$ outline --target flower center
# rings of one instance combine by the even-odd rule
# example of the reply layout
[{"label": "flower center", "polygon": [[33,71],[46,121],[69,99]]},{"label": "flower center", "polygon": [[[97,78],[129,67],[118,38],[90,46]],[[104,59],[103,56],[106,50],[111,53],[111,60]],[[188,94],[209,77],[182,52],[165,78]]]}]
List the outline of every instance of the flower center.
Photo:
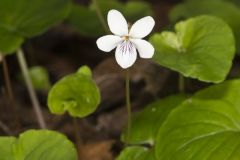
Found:
[{"label": "flower center", "polygon": [[128,41],[130,37],[129,36],[125,36],[123,37],[125,41]]}]

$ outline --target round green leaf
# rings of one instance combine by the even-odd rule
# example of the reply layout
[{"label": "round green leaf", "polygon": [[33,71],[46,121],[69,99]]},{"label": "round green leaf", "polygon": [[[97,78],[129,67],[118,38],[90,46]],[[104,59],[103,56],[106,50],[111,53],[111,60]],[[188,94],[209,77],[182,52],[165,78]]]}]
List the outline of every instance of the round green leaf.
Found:
[{"label": "round green leaf", "polygon": [[159,64],[166,67],[179,72],[185,76],[188,77],[196,78],[202,81],[209,82],[219,83],[225,79],[231,67],[233,58],[235,53],[235,46],[234,37],[232,33],[231,29],[225,22],[218,18],[210,16],[198,16],[200,17],[193,18],[177,23],[175,27],[176,33],[172,32],[164,32],[160,34],[156,34],[152,36],[150,40],[154,46],[156,50],[154,57],[155,61]]},{"label": "round green leaf", "polygon": [[156,160],[156,158],[155,158],[153,150],[151,150],[145,147],[138,146],[134,146],[132,147],[128,147],[124,149],[116,160]]},{"label": "round green leaf", "polygon": [[63,135],[59,133],[53,131],[43,130],[38,131],[36,130],[31,130],[19,135],[21,136],[17,139],[12,137],[0,137],[0,156],[1,154],[0,160],[53,160],[57,159],[58,160],[77,160],[77,153],[75,148],[73,144]]},{"label": "round green leaf", "polygon": [[173,8],[170,13],[170,17],[171,21],[175,22],[180,19],[192,17],[200,15],[210,15],[215,16],[221,18],[226,22],[227,22],[232,29],[236,38],[238,51],[240,48],[240,32],[239,27],[240,29],[240,20],[239,22],[240,16],[240,8],[230,2],[222,0],[200,0],[202,1],[196,0],[192,0],[178,5]]},{"label": "round green leaf", "polygon": [[44,68],[40,66],[34,66],[36,67],[31,67],[29,70],[29,74],[31,78],[34,88],[39,89],[48,90],[50,87],[51,86],[49,78],[48,71]]},{"label": "round green leaf", "polygon": [[157,138],[155,151],[156,155],[159,160],[218,160],[222,159],[229,160],[237,160],[240,156],[240,121],[240,80],[233,80],[206,89],[201,91],[191,98],[182,103],[181,105],[171,112],[169,116],[160,129]]},{"label": "round green leaf", "polygon": [[122,136],[122,140],[127,142],[131,144],[147,144],[154,145],[157,132],[162,125],[162,124],[165,120],[170,112],[188,97],[184,95],[175,95],[173,96],[167,97],[163,99],[161,99],[149,105],[142,111],[135,114],[132,121],[132,126],[131,131],[129,137],[126,129],[123,133]]},{"label": "round green leaf", "polygon": [[7,0],[0,0],[0,33],[4,33],[4,36],[1,35],[0,40],[0,50],[7,53],[12,52],[19,48],[24,38],[32,37],[41,33],[45,31],[50,27],[56,24],[62,20],[66,17],[70,9],[71,4],[71,0],[49,0],[45,1],[41,0],[19,0],[15,1]]},{"label": "round green leaf", "polygon": [[88,75],[76,73],[75,74],[69,75],[65,77],[55,84],[50,91],[48,97],[48,105],[51,112],[55,114],[64,114],[67,110],[71,116],[76,117],[84,117],[90,114],[95,111],[100,102],[100,95],[98,87],[89,75]]}]

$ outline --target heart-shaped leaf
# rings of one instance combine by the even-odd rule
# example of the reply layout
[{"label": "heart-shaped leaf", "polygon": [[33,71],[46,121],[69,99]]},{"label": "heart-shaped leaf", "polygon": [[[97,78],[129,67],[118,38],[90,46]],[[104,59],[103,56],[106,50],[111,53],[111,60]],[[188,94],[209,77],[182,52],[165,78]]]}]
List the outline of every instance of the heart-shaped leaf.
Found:
[{"label": "heart-shaped leaf", "polygon": [[235,5],[232,3],[225,0],[200,0],[202,1],[196,0],[189,0],[189,1],[178,5],[173,8],[170,13],[170,18],[172,22],[175,22],[180,19],[184,18],[188,18],[201,15],[210,15],[215,16],[221,18],[226,22],[227,22],[232,29],[236,38],[237,46],[239,52],[240,48],[240,29],[239,31],[240,25],[240,20],[239,22],[240,16],[240,8]]},{"label": "heart-shaped leaf", "polygon": [[14,51],[19,48],[24,38],[27,38],[35,36],[45,31],[50,27],[55,24],[56,24],[66,17],[70,9],[71,4],[71,0],[49,0],[45,1],[41,0],[19,0],[15,1],[7,0],[0,0],[0,34],[1,32],[0,41],[0,51],[4,53],[9,53]]},{"label": "heart-shaped leaf", "polygon": [[100,102],[100,95],[98,87],[92,79],[90,71],[88,68],[86,72],[86,66],[83,66],[83,68],[80,68],[78,72],[74,74],[69,75],[63,78],[54,85],[50,91],[48,97],[48,105],[51,112],[51,113],[58,114],[64,114],[67,110],[71,116],[76,117],[84,117],[90,114],[95,111]]},{"label": "heart-shaped leaf", "polygon": [[53,131],[43,130],[38,131],[36,130],[30,130],[20,135],[19,139],[12,137],[0,137],[0,160],[77,160],[77,153],[75,148],[73,144],[63,135],[59,133]]},{"label": "heart-shaped leaf", "polygon": [[143,111],[136,113],[133,118],[131,131],[129,136],[126,130],[122,133],[122,140],[127,142],[131,144],[143,144],[154,145],[157,132],[168,115],[171,111],[187,98],[187,96],[183,95],[176,95],[161,99],[147,106],[146,107]]},{"label": "heart-shaped leaf", "polygon": [[185,76],[188,77],[196,78],[202,81],[209,82],[219,83],[225,79],[231,67],[233,58],[235,53],[235,46],[234,37],[230,27],[222,20],[218,18],[210,16],[200,16],[198,17],[189,19],[185,21],[179,22],[175,27],[177,33],[171,32],[164,32],[160,34],[156,34],[152,36],[150,40],[154,46],[156,50],[154,57],[155,61],[159,64],[166,67],[179,72]]},{"label": "heart-shaped leaf", "polygon": [[219,159],[232,160],[237,160],[240,156],[240,111],[240,80],[232,80],[206,89],[201,91],[191,98],[187,100],[174,110],[170,114],[160,129],[157,138],[155,151],[156,155],[159,160],[221,160]]}]

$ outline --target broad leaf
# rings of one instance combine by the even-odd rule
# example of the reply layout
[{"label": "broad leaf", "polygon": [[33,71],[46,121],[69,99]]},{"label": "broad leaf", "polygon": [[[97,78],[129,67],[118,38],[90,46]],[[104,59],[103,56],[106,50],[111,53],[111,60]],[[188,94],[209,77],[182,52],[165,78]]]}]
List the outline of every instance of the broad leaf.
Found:
[{"label": "broad leaf", "polygon": [[176,32],[164,32],[157,34],[153,35],[150,40],[154,46],[156,50],[154,57],[155,61],[159,64],[166,67],[179,72],[187,77],[196,78],[202,81],[209,82],[219,83],[225,79],[231,67],[233,58],[235,53],[235,46],[234,37],[232,33],[231,29],[225,22],[218,18],[210,16],[198,16],[200,17],[193,18],[177,23],[175,27]]},{"label": "broad leaf", "polygon": [[12,137],[0,137],[0,160],[44,160],[55,160],[53,159],[62,160],[77,160],[77,155],[76,150],[73,144],[63,135],[59,133],[53,131],[43,130],[38,131],[36,130],[30,130],[20,135],[19,139]]},{"label": "broad leaf", "polygon": [[240,156],[240,112],[240,80],[231,80],[218,85],[213,86],[201,91],[191,98],[182,103],[181,105],[171,112],[169,116],[159,131],[157,138],[155,152],[156,150],[156,155],[159,160],[199,160],[218,160],[222,159],[231,160],[237,160]]},{"label": "broad leaf", "polygon": [[16,33],[12,33],[3,27],[0,26],[0,53],[1,51],[0,55],[1,54],[7,55],[12,53],[11,52],[16,50],[23,43],[24,39],[25,38],[23,38],[17,34]]},{"label": "broad leaf", "polygon": [[153,150],[149,149],[145,147],[135,146],[137,147],[128,147],[124,149],[116,160],[156,160],[156,158],[155,158]]},{"label": "broad leaf", "polygon": [[1,154],[0,160],[14,160],[14,156],[12,152],[13,147],[16,141],[17,140],[13,137],[0,137],[0,156]]},{"label": "broad leaf", "polygon": [[66,17],[69,11],[71,4],[71,0],[50,0],[46,1],[40,0],[0,0],[0,33],[5,33],[0,38],[0,50],[5,53],[13,52],[20,46],[24,38],[27,38],[35,36],[45,31],[50,27],[56,24]]},{"label": "broad leaf", "polygon": [[88,36],[93,36],[91,37],[99,36],[104,34],[104,30],[97,16],[95,11],[91,10],[88,8],[84,6],[73,5],[72,10],[67,20],[69,24],[73,26],[81,35]]},{"label": "broad leaf", "polygon": [[172,96],[162,99],[161,99],[149,105],[142,111],[135,114],[132,122],[132,126],[131,131],[129,136],[128,138],[127,132],[125,129],[123,133],[122,136],[123,141],[128,141],[128,143],[133,144],[147,144],[154,145],[157,132],[165,120],[169,113],[183,101],[185,100],[187,96],[183,95],[174,95],[176,96]]},{"label": "broad leaf", "polygon": [[93,80],[92,81],[91,73],[87,72],[86,71],[85,65],[83,70],[80,69],[77,73],[69,75],[63,78],[54,85],[50,91],[48,97],[48,105],[51,112],[51,113],[58,114],[63,114],[68,111],[70,115],[74,117],[84,117],[90,114],[95,111],[100,102],[100,95],[99,90],[97,86]]},{"label": "broad leaf", "polygon": [[197,0],[194,0],[180,4],[173,8],[171,12],[170,13],[170,17],[171,21],[175,22],[176,21],[183,18],[187,18],[196,16],[201,15],[210,15],[215,16],[221,18],[228,23],[234,32],[235,38],[236,36],[238,51],[240,48],[240,32],[239,27],[240,29],[240,20],[239,22],[240,16],[240,8],[235,5],[232,3],[225,0],[200,0],[202,1]]}]

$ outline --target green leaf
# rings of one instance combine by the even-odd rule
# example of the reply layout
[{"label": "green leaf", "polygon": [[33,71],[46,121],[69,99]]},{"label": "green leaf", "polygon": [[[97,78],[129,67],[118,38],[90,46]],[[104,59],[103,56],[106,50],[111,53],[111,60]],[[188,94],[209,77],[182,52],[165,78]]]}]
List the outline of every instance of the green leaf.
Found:
[{"label": "green leaf", "polygon": [[153,15],[153,12],[150,4],[144,1],[128,1],[130,2],[126,3],[125,7],[123,9],[123,13],[127,18],[127,20],[133,23],[139,19],[144,17],[145,16],[149,16]]},{"label": "green leaf", "polygon": [[215,16],[221,18],[228,23],[234,32],[234,34],[236,38],[238,50],[240,50],[240,29],[239,31],[240,25],[240,20],[239,22],[240,16],[240,8],[230,2],[222,0],[202,0],[200,1],[196,0],[192,0],[184,3],[182,3],[173,8],[171,12],[170,13],[170,18],[172,22],[175,22],[180,19],[192,17],[200,15],[210,15]]},{"label": "green leaf", "polygon": [[22,37],[14,33],[12,33],[8,31],[0,26],[0,50],[1,54],[5,55],[9,55],[10,54],[16,50],[17,47],[18,49],[20,45],[21,46],[24,40]]},{"label": "green leaf", "polygon": [[[106,16],[107,18],[108,11],[112,9],[116,9],[117,10],[122,11],[124,6],[123,6],[122,2],[121,4],[118,0],[110,0],[112,1],[106,0],[97,0],[97,4],[99,8],[99,9],[105,18]],[[93,0],[89,7],[92,10],[96,12],[97,9],[95,4]]]},{"label": "green leaf", "polygon": [[81,35],[94,37],[97,36],[103,35],[105,33],[103,28],[97,16],[95,11],[89,9],[89,8],[82,6],[74,5],[72,8],[72,10],[67,20],[69,24],[73,26]]},{"label": "green leaf", "polygon": [[51,113],[58,114],[64,114],[67,110],[71,116],[76,117],[84,117],[94,112],[99,104],[100,102],[100,95],[98,87],[89,75],[76,73],[67,76],[63,78],[54,85],[50,91],[48,97],[48,105],[51,112]]},{"label": "green leaf", "polygon": [[12,137],[0,137],[0,156],[1,154],[0,160],[14,160],[14,155],[12,154],[12,150],[13,146],[16,141],[16,138]]},{"label": "green leaf", "polygon": [[128,147],[124,149],[116,160],[156,160],[156,158],[155,158],[153,150],[149,150],[149,149],[145,147],[135,146],[136,147],[132,146],[134,147]]},{"label": "green leaf", "polygon": [[48,72],[44,67],[38,66],[34,66],[36,67],[31,67],[29,70],[29,74],[31,78],[34,88],[37,89],[48,90],[50,87],[51,86],[49,78]]},{"label": "green leaf", "polygon": [[43,130],[38,131],[36,130],[30,130],[26,132],[20,135],[21,136],[17,139],[13,137],[0,137],[0,156],[1,154],[0,160],[44,160],[51,160],[55,159],[60,160],[77,160],[77,155],[76,150],[73,144],[63,135],[59,133],[53,131]]},{"label": "green leaf", "polygon": [[160,160],[200,160],[218,160],[222,159],[231,160],[237,160],[240,156],[240,111],[240,80],[231,80],[218,85],[213,86],[201,91],[191,98],[187,100],[174,110],[170,114],[158,133],[155,150],[157,158]]},{"label": "green leaf", "polygon": [[82,66],[82,68],[81,66],[77,72],[78,74],[82,74],[86,76],[92,77],[92,73],[91,69],[87,66]]},{"label": "green leaf", "polygon": [[47,30],[50,27],[58,23],[64,19],[67,15],[70,9],[71,4],[71,0],[50,0],[46,1],[40,0],[19,0],[15,1],[7,0],[0,0],[0,33],[5,35],[0,37],[0,50],[7,53],[12,52],[19,48],[24,38],[32,37],[40,34]]},{"label": "green leaf", "polygon": [[154,60],[159,64],[166,67],[179,72],[187,77],[196,78],[202,81],[209,82],[219,83],[225,79],[231,67],[233,58],[235,53],[235,46],[234,37],[232,33],[231,29],[225,22],[218,18],[210,16],[198,16],[200,17],[193,18],[177,23],[175,27],[176,33],[172,32],[163,32],[160,34],[154,34],[150,40],[154,46],[156,51],[154,56]]},{"label": "green leaf", "polygon": [[154,145],[157,132],[162,125],[169,113],[183,101],[188,97],[184,95],[173,95],[175,96],[170,96],[163,99],[161,99],[149,105],[142,111],[135,114],[133,118],[131,131],[129,137],[127,136],[127,132],[125,129],[122,135],[123,142],[124,141],[128,141],[128,143],[133,144],[147,144]]},{"label": "green leaf", "polygon": [[[100,21],[98,16],[97,15],[97,9],[95,4],[93,0],[88,7],[83,6],[79,5],[73,5],[71,13],[68,18],[67,20],[69,24],[73,26],[81,35],[94,37],[99,36],[105,34],[105,32]],[[152,15],[152,11],[149,3],[143,1],[131,2],[124,4],[116,0],[98,0],[97,3],[98,3],[98,7],[103,16],[105,20],[106,23],[107,21],[107,15],[108,11],[112,9],[116,9],[123,13],[127,20],[133,23],[134,22],[140,18],[147,16]]]}]

